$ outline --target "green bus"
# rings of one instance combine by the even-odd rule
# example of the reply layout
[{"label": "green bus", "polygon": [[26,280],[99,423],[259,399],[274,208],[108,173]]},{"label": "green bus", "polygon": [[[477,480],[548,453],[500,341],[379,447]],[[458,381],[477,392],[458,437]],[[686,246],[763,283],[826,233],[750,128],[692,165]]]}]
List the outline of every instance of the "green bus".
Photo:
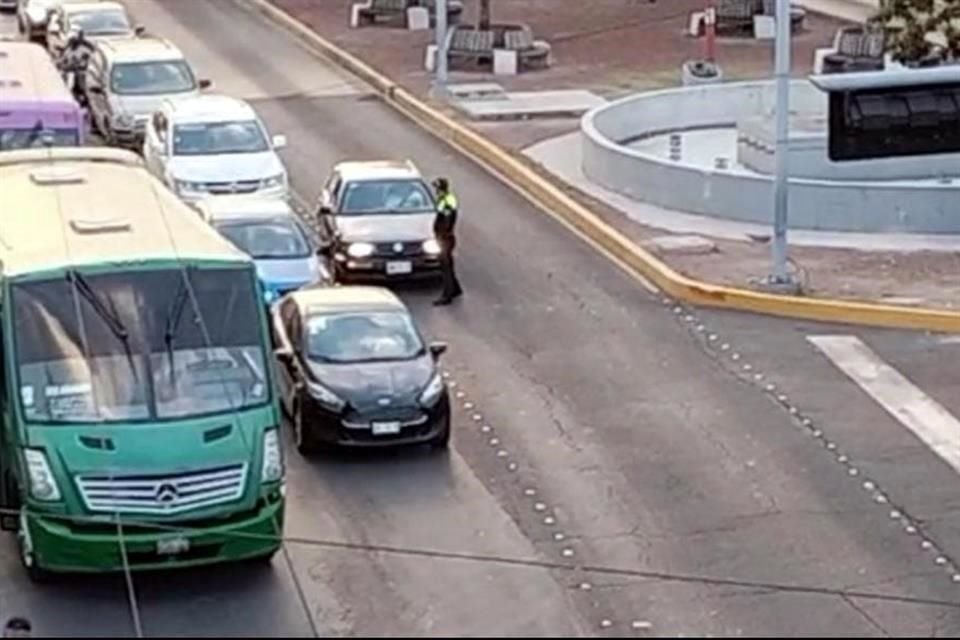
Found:
[{"label": "green bus", "polygon": [[3,528],[17,533],[22,564],[34,581],[60,573],[158,569],[239,560],[268,561],[280,547],[284,513],[284,462],[280,439],[281,414],[275,392],[270,332],[253,261],[226,241],[148,173],[137,155],[122,150],[80,147],[0,153],[0,406],[3,412],[0,433],[0,498]]}]

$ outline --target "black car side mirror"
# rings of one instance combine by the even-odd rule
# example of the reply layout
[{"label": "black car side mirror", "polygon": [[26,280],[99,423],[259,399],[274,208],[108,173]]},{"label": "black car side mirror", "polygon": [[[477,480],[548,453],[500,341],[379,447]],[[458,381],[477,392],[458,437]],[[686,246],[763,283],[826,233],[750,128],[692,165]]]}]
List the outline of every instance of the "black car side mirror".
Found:
[{"label": "black car side mirror", "polygon": [[289,364],[293,359],[294,354],[292,350],[288,348],[284,347],[279,347],[274,350],[275,357],[285,364]]},{"label": "black car side mirror", "polygon": [[323,205],[321,205],[318,210],[318,215],[322,216],[327,215],[332,215],[332,210],[329,206]]},{"label": "black car side mirror", "polygon": [[434,342],[429,345],[429,350],[434,359],[438,359],[447,351],[448,347],[447,343],[441,342]]}]

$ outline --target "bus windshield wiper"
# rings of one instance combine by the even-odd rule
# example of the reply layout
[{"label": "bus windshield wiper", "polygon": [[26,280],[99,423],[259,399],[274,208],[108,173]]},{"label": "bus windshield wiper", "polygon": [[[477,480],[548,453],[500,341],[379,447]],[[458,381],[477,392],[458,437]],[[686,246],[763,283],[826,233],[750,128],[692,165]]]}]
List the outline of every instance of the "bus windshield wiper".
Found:
[{"label": "bus windshield wiper", "polygon": [[129,365],[134,375],[135,380],[139,382],[138,372],[134,363],[132,351],[129,342],[129,334],[121,319],[116,316],[114,312],[107,307],[93,289],[87,280],[76,270],[70,270],[68,277],[77,292],[88,302],[111,332],[123,345]]},{"label": "bus windshield wiper", "polygon": [[178,288],[167,315],[164,331],[164,341],[170,369],[170,381],[171,385],[175,385],[176,372],[175,368],[173,344],[183,311],[188,298],[188,291],[182,277],[179,282]]}]

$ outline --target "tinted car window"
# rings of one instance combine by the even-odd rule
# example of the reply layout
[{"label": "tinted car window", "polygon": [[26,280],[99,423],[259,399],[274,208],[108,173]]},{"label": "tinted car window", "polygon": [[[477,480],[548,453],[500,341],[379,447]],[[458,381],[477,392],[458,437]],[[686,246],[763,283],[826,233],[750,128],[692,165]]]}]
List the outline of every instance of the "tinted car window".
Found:
[{"label": "tinted car window", "polygon": [[375,213],[420,213],[432,210],[433,206],[430,196],[423,184],[416,180],[378,180],[374,181],[359,181],[346,184],[344,191],[340,213],[348,215],[359,215]]},{"label": "tinted car window", "polygon": [[177,93],[190,91],[196,88],[196,82],[192,72],[185,61],[164,61],[160,62],[122,63],[114,65],[111,76],[111,92],[121,95],[143,95]]},{"label": "tinted car window", "polygon": [[311,257],[310,247],[304,233],[294,221],[279,219],[278,220],[243,222],[218,223],[216,227],[218,231],[238,248],[255,259],[294,259]]},{"label": "tinted car window", "polygon": [[345,313],[312,315],[307,319],[306,336],[308,358],[322,362],[347,363],[404,360],[415,358],[424,353],[424,346],[410,316],[402,312],[379,312],[375,313]]},{"label": "tinted car window", "polygon": [[238,121],[232,122],[185,124],[174,126],[173,155],[202,155],[264,152],[270,149],[262,129],[256,121]]}]

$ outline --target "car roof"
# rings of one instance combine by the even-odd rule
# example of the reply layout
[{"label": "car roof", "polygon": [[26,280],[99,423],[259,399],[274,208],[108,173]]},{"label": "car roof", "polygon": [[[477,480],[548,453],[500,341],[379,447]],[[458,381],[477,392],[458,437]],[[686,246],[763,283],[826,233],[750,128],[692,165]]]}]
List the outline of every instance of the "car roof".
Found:
[{"label": "car roof", "polygon": [[383,287],[358,286],[328,286],[303,288],[289,294],[300,308],[308,315],[318,313],[330,313],[354,311],[407,311],[406,306],[395,293]]},{"label": "car roof", "polygon": [[251,220],[284,217],[295,215],[291,206],[285,201],[279,198],[270,198],[242,195],[224,195],[211,197],[200,201],[196,205],[201,211],[204,218],[212,222],[232,220]]},{"label": "car roof", "polygon": [[96,46],[112,61],[130,62],[143,61],[176,60],[186,59],[183,53],[171,42],[163,38],[145,36],[144,37],[116,40],[108,40],[97,42]]},{"label": "car roof", "polygon": [[351,182],[365,180],[403,179],[422,179],[422,175],[416,165],[410,160],[397,161],[379,160],[377,161],[349,161],[341,162],[335,165],[334,171],[340,175],[344,181]]},{"label": "car roof", "polygon": [[257,113],[250,104],[241,99],[219,94],[201,95],[177,99],[167,100],[165,106],[173,123],[188,123],[221,122],[235,120],[248,120],[257,119]]},{"label": "car roof", "polygon": [[61,7],[65,14],[79,13],[91,11],[112,11],[119,10],[126,11],[126,7],[121,3],[108,0],[86,0],[81,1],[61,3]]}]

